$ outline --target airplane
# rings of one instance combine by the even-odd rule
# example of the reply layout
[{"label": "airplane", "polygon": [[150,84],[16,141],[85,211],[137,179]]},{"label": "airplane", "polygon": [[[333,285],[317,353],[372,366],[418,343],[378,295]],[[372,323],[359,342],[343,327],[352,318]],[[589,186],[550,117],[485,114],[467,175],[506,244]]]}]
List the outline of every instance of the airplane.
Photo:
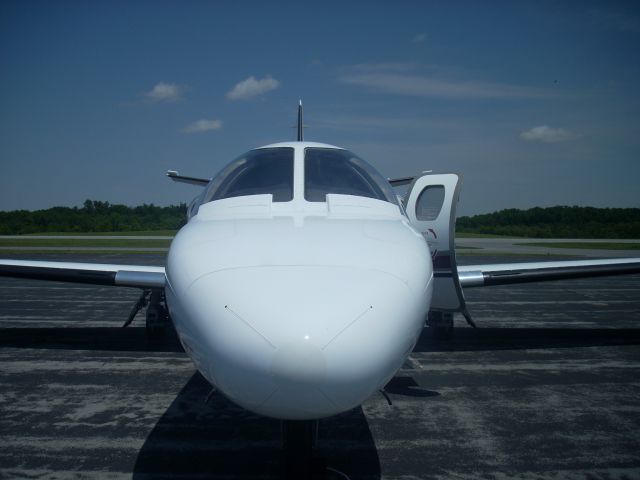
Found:
[{"label": "airplane", "polygon": [[[247,410],[283,421],[283,437],[292,479],[309,475],[318,420],[358,407],[372,394],[383,389],[407,359],[427,323],[442,337],[452,334],[454,313],[461,313],[471,326],[476,326],[465,303],[463,288],[622,274],[640,273],[640,258],[538,262],[457,266],[455,250],[455,221],[462,176],[453,173],[429,174],[387,180],[362,158],[340,147],[303,140],[302,103],[298,107],[297,140],[262,146],[237,157],[211,179],[183,176],[172,170],[166,173],[171,180],[204,187],[187,208],[188,222],[176,235],[169,249],[165,267],[0,259],[0,276],[140,288],[143,292],[124,325],[130,324],[144,306],[148,336],[158,338],[169,328],[174,328],[182,346],[200,373],[222,394]],[[407,193],[400,199],[393,187],[408,185]]]}]

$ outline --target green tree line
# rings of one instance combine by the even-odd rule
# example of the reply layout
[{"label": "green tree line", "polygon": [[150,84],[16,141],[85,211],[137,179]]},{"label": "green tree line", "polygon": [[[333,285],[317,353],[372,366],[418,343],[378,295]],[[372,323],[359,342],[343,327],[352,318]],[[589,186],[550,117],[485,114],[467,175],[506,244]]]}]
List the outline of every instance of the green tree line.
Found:
[{"label": "green tree line", "polygon": [[176,230],[186,223],[186,203],[164,207],[147,204],[134,207],[93,200],[85,200],[83,207],[55,207],[44,210],[31,211],[23,210],[0,212],[0,234],[19,234],[57,232],[100,232],[123,231],[163,230]]},{"label": "green tree line", "polygon": [[456,231],[460,233],[471,233],[543,238],[640,238],[640,208],[603,208],[568,206],[557,206],[546,208],[535,207],[527,210],[507,209],[492,213],[457,218]]},{"label": "green tree line", "polygon": [[[544,238],[640,238],[640,208],[606,208],[557,206],[546,208],[538,207],[526,210],[508,209],[488,214],[461,217],[457,219],[456,232],[461,233],[472,233]],[[132,207],[93,200],[85,200],[83,207],[54,207],[49,209],[34,211],[20,210],[0,213],[0,234],[17,234],[59,232],[81,233],[86,232],[136,231],[153,230],[176,230],[186,223],[186,203],[164,207],[148,204]]]}]

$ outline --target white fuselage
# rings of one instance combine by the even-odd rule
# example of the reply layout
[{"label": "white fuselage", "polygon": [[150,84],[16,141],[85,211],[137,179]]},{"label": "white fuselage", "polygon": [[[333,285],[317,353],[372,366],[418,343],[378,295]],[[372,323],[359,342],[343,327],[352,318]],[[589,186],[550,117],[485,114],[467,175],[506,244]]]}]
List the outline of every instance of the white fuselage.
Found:
[{"label": "white fuselage", "polygon": [[272,203],[270,195],[241,196],[204,203],[175,238],[168,253],[166,297],[175,326],[183,345],[200,372],[228,398],[253,412],[280,419],[315,419],[333,415],[357,406],[391,379],[413,348],[422,329],[431,300],[433,271],[429,249],[421,234],[413,230],[398,206],[381,200],[349,195],[328,194],[325,202],[306,202],[303,193],[304,183],[303,158],[306,142],[287,143],[295,149],[295,171],[292,201]]}]

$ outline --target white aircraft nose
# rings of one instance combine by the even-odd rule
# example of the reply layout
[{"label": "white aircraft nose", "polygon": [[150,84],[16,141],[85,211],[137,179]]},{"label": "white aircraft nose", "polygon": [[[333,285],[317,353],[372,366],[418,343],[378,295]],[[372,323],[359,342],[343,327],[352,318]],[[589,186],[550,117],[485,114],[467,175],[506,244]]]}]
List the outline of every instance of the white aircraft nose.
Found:
[{"label": "white aircraft nose", "polygon": [[[232,400],[250,410],[268,416],[294,419],[319,418],[339,413],[358,405],[385,382],[399,367],[421,329],[430,289],[416,293],[401,279],[382,271],[349,267],[317,266],[269,266],[229,269],[202,276],[188,287],[182,304],[189,319],[190,332],[180,332],[187,343],[198,343],[196,350],[205,353],[194,359],[203,374]],[[177,329],[181,331],[181,322],[176,322]]]},{"label": "white aircraft nose", "polygon": [[287,389],[324,384],[326,380],[326,360],[323,351],[307,339],[304,339],[296,343],[288,343],[278,349],[274,354],[271,369],[271,376],[280,387]]}]

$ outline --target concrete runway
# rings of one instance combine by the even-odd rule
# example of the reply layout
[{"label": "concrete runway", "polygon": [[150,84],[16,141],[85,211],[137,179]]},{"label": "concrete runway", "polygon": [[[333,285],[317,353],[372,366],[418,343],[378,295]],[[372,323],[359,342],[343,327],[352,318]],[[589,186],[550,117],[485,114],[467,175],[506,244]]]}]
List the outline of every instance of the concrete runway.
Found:
[{"label": "concrete runway", "polygon": [[[466,292],[470,310],[480,328],[474,331],[458,318],[452,342],[437,342],[427,330],[407,363],[388,387],[393,406],[380,395],[370,397],[361,408],[321,422],[319,446],[329,465],[346,473],[353,479],[594,479],[640,479],[640,275],[621,277],[471,289]],[[277,478],[281,467],[280,423],[248,413],[216,394],[205,404],[210,389],[174,340],[155,345],[145,340],[141,315],[130,329],[119,329],[139,293],[135,290],[0,278],[0,478],[70,479]],[[161,255],[46,255],[37,258],[114,263],[163,264]],[[521,257],[464,256],[465,264],[522,261]]]},{"label": "concrete runway", "polygon": [[[466,238],[462,237],[455,240],[460,254],[507,255],[527,255],[582,256],[596,258],[613,257],[640,257],[640,250],[616,250],[569,248],[523,245],[525,243],[604,243],[618,243],[634,245],[640,244],[640,240],[618,239],[538,239],[516,238]],[[67,251],[80,252],[130,252],[160,253],[168,251],[168,247],[139,247],[132,245],[126,247],[108,246],[21,246],[0,246],[0,255],[2,251],[39,252],[63,252]],[[101,235],[87,236],[4,235],[0,239],[21,240],[39,239],[41,240],[78,239],[95,240],[169,240],[173,238],[169,236],[113,236]]]},{"label": "concrete runway", "polygon": [[43,240],[57,240],[61,239],[70,240],[81,240],[79,239],[88,240],[172,240],[174,236],[132,235],[34,235],[28,234],[30,235],[0,235],[0,240],[30,240],[34,239]]},{"label": "concrete runway", "polygon": [[616,239],[540,239],[518,238],[466,238],[462,237],[456,239],[456,244],[459,249],[471,248],[477,249],[477,253],[497,255],[539,255],[582,256],[596,258],[631,257],[640,257],[640,251],[634,250],[585,249],[581,248],[559,248],[555,247],[522,245],[528,243],[581,243],[585,244],[592,243],[622,243],[637,246],[640,240]]}]

